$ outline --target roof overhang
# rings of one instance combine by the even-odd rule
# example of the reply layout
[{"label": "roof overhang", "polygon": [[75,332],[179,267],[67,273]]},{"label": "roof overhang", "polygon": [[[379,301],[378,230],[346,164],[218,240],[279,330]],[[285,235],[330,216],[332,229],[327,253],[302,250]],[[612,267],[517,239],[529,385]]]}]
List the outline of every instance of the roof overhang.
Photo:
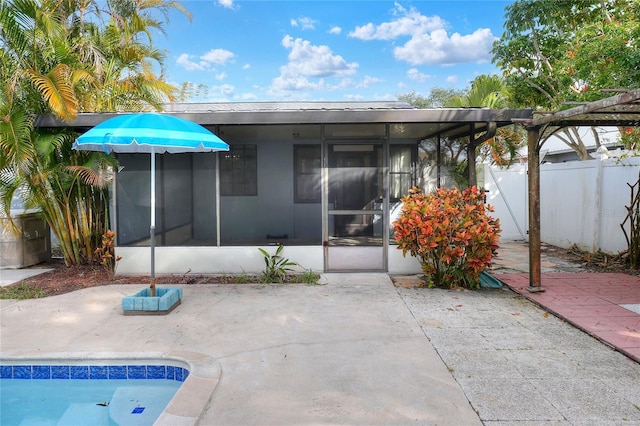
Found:
[{"label": "roof overhang", "polygon": [[[165,113],[188,119],[205,126],[244,125],[268,125],[347,124],[380,123],[403,125],[408,129],[407,134],[416,139],[424,139],[438,136],[456,138],[486,131],[491,122],[498,127],[509,125],[515,121],[530,120],[534,117],[531,109],[503,109],[499,110],[480,108],[455,108],[417,109],[400,102],[364,102],[360,103],[344,102],[277,102],[275,103],[224,103],[202,104],[172,104],[166,106]],[[35,127],[50,128],[70,127],[82,132],[116,115],[116,113],[81,113],[73,122],[64,122],[51,115],[37,117]]]}]

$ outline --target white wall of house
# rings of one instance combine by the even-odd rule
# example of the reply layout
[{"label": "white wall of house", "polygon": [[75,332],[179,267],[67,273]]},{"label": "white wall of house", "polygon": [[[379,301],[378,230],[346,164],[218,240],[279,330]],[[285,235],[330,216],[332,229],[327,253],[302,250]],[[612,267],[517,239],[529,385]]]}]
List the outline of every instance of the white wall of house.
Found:
[{"label": "white wall of house", "polygon": [[411,256],[408,252],[406,257],[402,255],[402,251],[397,248],[397,245],[390,245],[388,248],[388,270],[389,274],[418,274],[422,273],[421,266],[417,258]]},{"label": "white wall of house", "polygon": [[[258,274],[265,270],[264,257],[257,247],[253,246],[249,247],[232,246],[223,247],[187,246],[177,247],[155,247],[155,269],[156,275],[176,274],[211,274],[213,270],[217,274]],[[150,271],[150,247],[116,247],[116,254],[122,257],[117,267],[117,274],[126,275],[148,275]],[[323,271],[323,246],[287,246],[281,254],[301,266],[298,271],[303,272],[310,269],[314,271]],[[276,246],[262,246],[269,253],[275,254]]]},{"label": "white wall of house", "polygon": [[[593,251],[601,250],[610,253],[617,253],[628,248],[621,226],[627,212],[626,206],[630,203],[630,186],[638,181],[640,169],[640,156],[622,159],[611,158],[600,160],[580,161],[556,164],[542,164],[540,171],[540,184],[541,238],[543,242],[566,248],[574,244],[584,250]],[[508,240],[526,239],[528,227],[528,193],[526,165],[515,165],[507,169],[484,166],[484,187],[488,189],[487,202],[496,208],[493,216],[499,218],[503,231],[500,238]]]},{"label": "white wall of house", "polygon": [[[214,270],[218,274],[258,274],[264,271],[265,265],[263,256],[257,247],[190,247],[156,247],[155,251],[156,259],[156,275],[209,274]],[[150,271],[150,248],[137,246],[116,247],[116,254],[123,257],[117,265],[117,275],[148,275]],[[282,253],[283,256],[298,264],[300,272],[311,270],[317,272],[322,272],[324,268],[323,246],[286,246]],[[388,249],[390,274],[416,274],[421,272],[421,267],[417,259],[410,256],[402,257],[402,251],[392,244]],[[268,253],[275,253],[276,247],[272,246],[262,246]]]}]

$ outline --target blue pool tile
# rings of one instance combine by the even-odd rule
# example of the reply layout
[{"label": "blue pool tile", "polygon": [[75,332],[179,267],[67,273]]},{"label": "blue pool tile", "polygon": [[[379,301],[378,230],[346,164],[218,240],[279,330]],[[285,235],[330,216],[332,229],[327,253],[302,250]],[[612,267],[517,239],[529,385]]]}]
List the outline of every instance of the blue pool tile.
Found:
[{"label": "blue pool tile", "polygon": [[46,365],[33,365],[32,368],[32,378],[35,379],[51,379],[51,367]]},{"label": "blue pool tile", "polygon": [[60,366],[56,365],[51,367],[51,378],[54,379],[70,379],[70,366],[66,365],[67,366]]},{"label": "blue pool tile", "polygon": [[13,373],[12,366],[5,365],[1,365],[3,366],[0,366],[0,378],[5,379],[12,379],[13,377]]},{"label": "blue pool tile", "polygon": [[108,369],[109,374],[108,372],[109,379],[127,379],[127,367],[123,365],[121,366],[109,366]]},{"label": "blue pool tile", "polygon": [[108,367],[106,366],[90,366],[89,369],[89,378],[92,379],[108,379]]},{"label": "blue pool tile", "polygon": [[31,366],[14,366],[13,369],[13,378],[16,379],[30,379],[32,378],[31,371]]},{"label": "blue pool tile", "polygon": [[128,378],[131,379],[146,379],[147,377],[146,370],[146,366],[142,365],[130,365],[132,366],[128,366]]},{"label": "blue pool tile", "polygon": [[181,368],[176,368],[176,376],[175,380],[182,382],[187,379],[188,374],[188,370]]},{"label": "blue pool tile", "polygon": [[69,365],[56,365],[52,366],[46,365],[0,365],[0,378],[11,379],[112,379],[165,379],[174,380],[182,382],[186,380],[189,374],[189,370],[182,368],[173,366],[153,365],[119,365],[115,366],[97,365],[91,366]]},{"label": "blue pool tile", "polygon": [[89,377],[89,367],[87,366],[71,366],[70,371],[71,380],[72,379],[88,379]]},{"label": "blue pool tile", "polygon": [[167,366],[166,369],[166,379],[173,380],[175,380],[175,373],[176,367],[171,366]]},{"label": "blue pool tile", "polygon": [[147,368],[147,379],[165,379],[166,377],[166,370],[165,366],[152,365],[148,365]]}]

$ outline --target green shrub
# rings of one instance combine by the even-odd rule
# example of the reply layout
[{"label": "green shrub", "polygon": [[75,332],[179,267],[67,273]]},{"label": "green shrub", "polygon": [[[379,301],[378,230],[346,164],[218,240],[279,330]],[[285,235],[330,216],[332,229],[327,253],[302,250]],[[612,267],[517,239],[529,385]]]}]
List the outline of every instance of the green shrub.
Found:
[{"label": "green shrub", "polygon": [[297,266],[297,263],[293,262],[288,259],[280,255],[284,248],[284,245],[279,245],[274,255],[272,255],[262,248],[257,248],[264,255],[265,268],[261,276],[261,281],[265,283],[283,283],[288,272],[293,272],[292,266]]}]

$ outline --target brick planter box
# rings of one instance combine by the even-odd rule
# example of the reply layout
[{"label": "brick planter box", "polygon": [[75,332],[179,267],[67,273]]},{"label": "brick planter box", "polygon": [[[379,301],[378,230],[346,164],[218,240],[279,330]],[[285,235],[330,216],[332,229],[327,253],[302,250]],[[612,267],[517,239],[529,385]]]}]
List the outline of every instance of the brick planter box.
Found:
[{"label": "brick planter box", "polygon": [[181,303],[182,295],[182,288],[156,288],[156,296],[150,297],[150,288],[146,288],[130,296],[125,296],[122,300],[122,307],[124,315],[164,315],[169,313]]}]

